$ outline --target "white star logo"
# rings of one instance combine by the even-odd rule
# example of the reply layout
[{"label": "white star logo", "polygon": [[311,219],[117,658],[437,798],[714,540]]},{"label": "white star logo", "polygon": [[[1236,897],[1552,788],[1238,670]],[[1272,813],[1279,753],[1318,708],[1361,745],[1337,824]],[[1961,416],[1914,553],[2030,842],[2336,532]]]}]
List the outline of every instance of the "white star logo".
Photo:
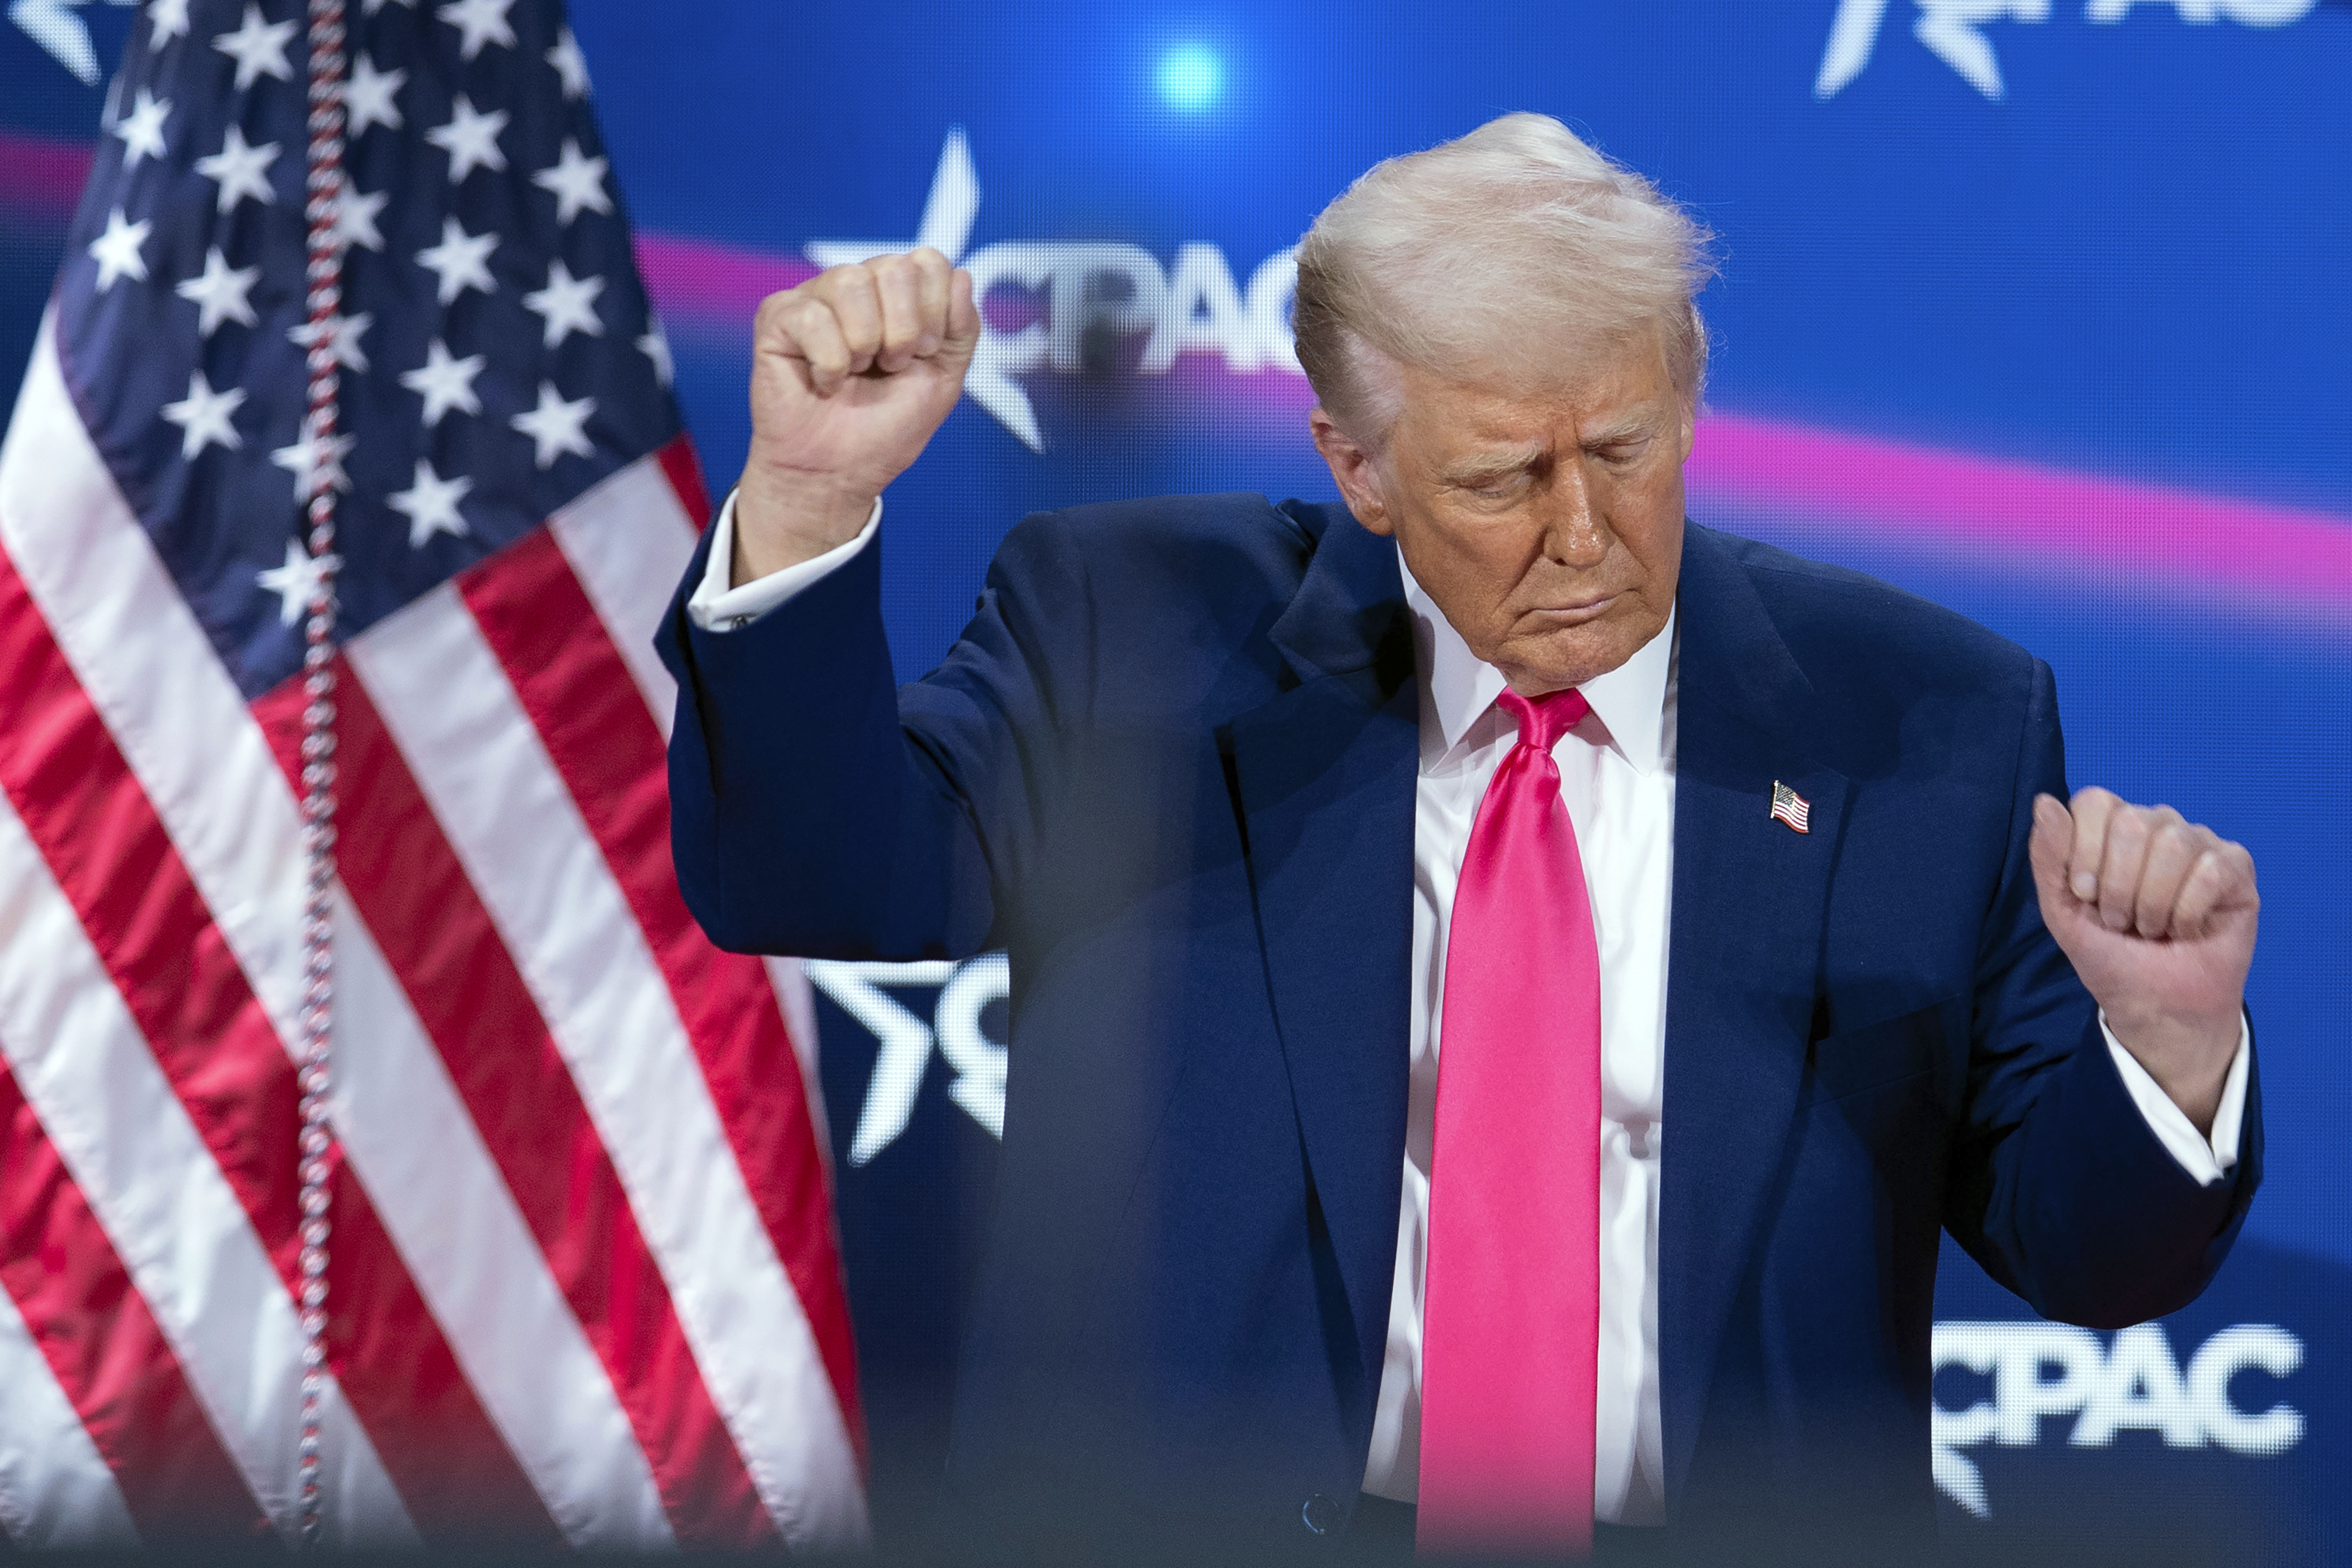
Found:
[{"label": "white star logo", "polygon": [[478,166],[500,172],[507,167],[507,160],[497,141],[509,121],[509,112],[500,110],[480,114],[474,110],[466,93],[456,94],[449,123],[425,131],[425,140],[447,152],[451,160],[450,183],[460,183]]},{"label": "white star logo", "polygon": [[[14,0],[7,9],[7,16],[26,35],[86,86],[96,87],[100,79],[100,65],[87,26],[74,10],[87,0]],[[110,0],[115,5],[130,4],[132,0]]]},{"label": "white star logo", "polygon": [[445,308],[455,302],[466,287],[471,287],[487,294],[495,293],[496,285],[486,261],[499,242],[493,233],[468,236],[455,216],[445,216],[441,243],[417,252],[417,264],[435,272],[438,279],[436,294],[438,303]]},{"label": "white star logo", "polygon": [[530,310],[541,315],[545,323],[543,347],[551,349],[558,346],[574,330],[592,336],[602,336],[604,328],[595,309],[595,300],[606,286],[601,276],[575,280],[561,258],[551,261],[547,287],[526,294],[523,302]]},{"label": "white star logo", "polygon": [[515,0],[453,0],[437,7],[436,16],[461,31],[460,60],[471,62],[488,42],[506,47],[514,47],[517,40],[507,16]]},{"label": "white star logo", "polygon": [[212,47],[236,60],[235,86],[239,91],[248,89],[264,74],[280,80],[290,80],[293,74],[285,49],[297,29],[295,22],[265,23],[259,5],[249,0],[239,29],[215,37]]},{"label": "white star logo", "polygon": [[648,358],[661,385],[667,388],[673,384],[675,372],[674,357],[664,329],[658,319],[649,317],[647,331],[635,340],[635,345]]},{"label": "white star logo", "polygon": [[355,243],[367,250],[381,252],[385,246],[376,220],[389,198],[389,193],[364,193],[347,186],[339,198],[330,239],[339,253]]},{"label": "white star logo", "polygon": [[149,268],[140,250],[152,230],[152,222],[127,223],[121,208],[118,206],[110,214],[105,231],[88,246],[88,253],[100,263],[96,291],[103,294],[120,278],[126,276],[142,282],[147,279]]},{"label": "white star logo", "polygon": [[457,503],[474,487],[471,478],[461,475],[446,480],[438,476],[428,460],[416,460],[412,488],[387,496],[387,506],[410,518],[409,542],[412,549],[418,549],[438,532],[462,538],[471,531],[458,510]]},{"label": "white star logo", "polygon": [[559,223],[568,225],[583,207],[607,216],[614,210],[604,182],[609,162],[604,156],[584,157],[574,139],[566,136],[562,145],[558,164],[533,174],[531,183],[555,194],[559,204]]},{"label": "white star logo", "polygon": [[[804,255],[820,268],[857,263],[877,256],[929,246],[954,264],[963,256],[975,222],[980,195],[975,168],[961,128],[952,128],[948,131],[916,236],[910,240],[816,240],[804,246]],[[983,332],[981,348],[966,375],[965,392],[1034,451],[1044,451],[1044,442],[1027,393],[995,360],[991,334]]]},{"label": "white star logo", "polygon": [[531,437],[535,444],[537,465],[543,470],[551,467],[559,455],[592,455],[593,448],[583,428],[597,406],[593,397],[568,402],[561,398],[551,382],[542,382],[537,408],[511,418],[511,427]]},{"label": "white star logo", "polygon": [[160,51],[170,39],[189,36],[188,0],[153,0],[147,12],[150,27],[150,51]]},{"label": "white star logo", "polygon": [[199,335],[206,340],[226,319],[247,327],[255,326],[257,319],[248,297],[262,270],[258,267],[230,268],[217,245],[208,249],[202,276],[181,282],[174,287],[177,296],[199,305]]},{"label": "white star logo", "polygon": [[436,427],[442,417],[453,409],[469,415],[478,415],[481,407],[471,383],[486,366],[486,356],[478,354],[454,360],[444,342],[438,337],[429,343],[426,365],[400,374],[400,384],[420,394],[425,402],[421,423],[428,428]]},{"label": "white star logo", "polygon": [[331,315],[321,326],[304,321],[289,329],[289,340],[308,351],[323,337],[337,365],[358,373],[365,373],[370,367],[360,340],[373,325],[373,314],[361,312],[349,316],[340,314]]},{"label": "white star logo", "polygon": [[112,128],[112,133],[121,139],[125,147],[123,169],[133,169],[144,155],[163,159],[168,154],[163,127],[173,108],[171,99],[156,100],[148,88],[141,87],[137,91],[133,110]]},{"label": "white star logo", "polygon": [[247,143],[241,128],[232,123],[226,130],[221,152],[194,161],[195,171],[218,183],[216,204],[218,212],[226,214],[249,195],[267,204],[274,203],[275,194],[266,172],[279,154],[279,145],[274,142],[253,148]]},{"label": "white star logo", "polygon": [[402,129],[405,121],[394,97],[406,81],[408,74],[404,67],[380,72],[369,56],[363,53],[354,57],[351,75],[343,86],[346,118],[346,141],[357,141],[372,124],[396,131]]},{"label": "white star logo", "polygon": [[[2005,86],[1993,44],[1979,29],[1987,24],[2011,20],[2025,23],[2046,23],[2050,14],[2049,0],[1919,0],[1919,15],[1912,29],[1917,40],[1989,99],[1999,100],[2005,95]],[[1832,98],[1859,76],[1871,60],[1884,21],[1888,0],[1841,0],[1813,87],[1817,99]],[[2094,0],[2087,12],[2090,21],[2112,20]],[[2213,16],[2209,3],[2200,20],[2210,21]]]},{"label": "white star logo", "polygon": [[591,84],[584,57],[571,29],[566,26],[561,30],[557,43],[546,52],[544,58],[558,73],[561,79],[562,95],[567,101],[585,96],[591,91]]},{"label": "white star logo", "polygon": [[258,586],[281,597],[278,617],[282,626],[290,627],[298,622],[318,592],[328,572],[338,562],[334,557],[313,559],[297,539],[289,539],[285,562],[279,567],[260,571],[255,578]]},{"label": "white star logo", "polygon": [[210,444],[234,450],[242,447],[242,437],[231,423],[231,416],[246,399],[246,392],[234,387],[214,392],[201,370],[192,373],[187,398],[163,406],[163,418],[183,427],[183,458],[193,460]]},{"label": "white star logo", "polygon": [[322,445],[307,431],[301,439],[289,446],[271,451],[271,462],[296,476],[296,500],[307,504],[314,491],[322,486],[347,491],[351,486],[341,462],[353,447],[354,438],[340,432]]}]

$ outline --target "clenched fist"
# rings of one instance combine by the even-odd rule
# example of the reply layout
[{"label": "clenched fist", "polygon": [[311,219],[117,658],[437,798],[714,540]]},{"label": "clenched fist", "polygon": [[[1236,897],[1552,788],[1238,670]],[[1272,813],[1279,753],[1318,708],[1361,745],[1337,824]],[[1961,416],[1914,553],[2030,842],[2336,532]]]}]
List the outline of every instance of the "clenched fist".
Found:
[{"label": "clenched fist", "polygon": [[981,332],[971,278],[935,250],[925,248],[829,269],[808,282],[762,301],[755,324],[751,393],[754,434],[736,499],[733,580],[739,584],[814,557],[856,536],[882,489],[912,462],[957,402]]},{"label": "clenched fist", "polygon": [[2106,1016],[2109,1030],[2201,1130],[2209,1130],[2241,1035],[2244,987],[2255,940],[2259,900],[2250,852],[2167,807],[2135,807],[2105,789],[2085,789],[2067,805],[2046,794],[2036,799],[2031,855],[2045,924]]}]

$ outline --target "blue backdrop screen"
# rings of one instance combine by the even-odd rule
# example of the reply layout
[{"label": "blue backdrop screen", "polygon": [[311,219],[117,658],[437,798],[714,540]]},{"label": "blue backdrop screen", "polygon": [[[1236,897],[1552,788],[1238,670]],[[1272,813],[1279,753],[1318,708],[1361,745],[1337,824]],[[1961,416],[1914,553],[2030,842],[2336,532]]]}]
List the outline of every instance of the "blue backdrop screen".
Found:
[{"label": "blue backdrop screen", "polygon": [[[1287,352],[1288,250],[1317,210],[1366,166],[1519,108],[1553,113],[1686,203],[1716,235],[1722,272],[1702,300],[1716,346],[1709,407],[1689,472],[1695,517],[1887,577],[1983,621],[2054,666],[2075,779],[2173,804],[2252,847],[2265,899],[2252,989],[2265,1090],[2270,1174],[2236,1253],[2200,1303],[2158,1324],[2110,1336],[2040,1323],[1949,1248],[1938,1302],[1936,1469],[1951,1531],[2098,1542],[2209,1540],[2240,1561],[2327,1559],[2352,1533],[2352,8],[2338,0],[1663,0],[1639,5],[1032,4],[1002,9],[574,1],[613,156],[677,357],[678,396],[718,485],[741,463],[751,309],[827,260],[926,240],[981,274],[992,366],[890,498],[885,563],[889,627],[902,675],[929,668],[958,632],[995,543],[1025,511],[1140,493],[1239,489],[1324,498],[1332,488],[1305,436],[1309,394]],[[931,1506],[962,1304],[989,1200],[1003,1082],[1001,962],[965,967],[820,967],[825,1082],[883,1529],[915,1528]],[[0,370],[22,366],[102,106],[67,48],[0,26]],[[67,12],[110,61],[128,13],[95,4]],[[914,1020],[886,1050],[874,1026]]]}]

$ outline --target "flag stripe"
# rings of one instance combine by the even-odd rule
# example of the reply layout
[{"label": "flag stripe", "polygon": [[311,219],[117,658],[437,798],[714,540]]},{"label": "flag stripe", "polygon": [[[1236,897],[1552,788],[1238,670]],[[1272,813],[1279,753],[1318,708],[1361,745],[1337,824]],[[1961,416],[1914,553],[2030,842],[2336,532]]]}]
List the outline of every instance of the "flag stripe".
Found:
[{"label": "flag stripe", "polygon": [[141,1538],[130,1510],[134,1500],[152,1540],[248,1538],[269,1526],[209,1426],[173,1355],[8,1068],[0,1060],[0,1521],[20,1543],[45,1547],[136,1545]]},{"label": "flag stripe", "polygon": [[809,1327],[737,1165],[666,981],[606,862],[494,654],[454,589],[446,585],[415,601],[349,647],[355,669],[410,763],[446,835],[549,1022],[667,1280],[700,1370],[764,1500],[792,1545],[846,1545],[865,1537],[854,1449]]},{"label": "flag stripe", "polygon": [[8,1396],[0,1401],[0,1556],[13,1546],[36,1549],[124,1549],[140,1543],[117,1481],[5,1290],[0,1290],[0,1386]]},{"label": "flag stripe", "polygon": [[459,577],[459,591],[538,732],[645,935],[692,1043],[741,1171],[757,1174],[748,1186],[804,1312],[855,1443],[857,1404],[853,1343],[814,1124],[775,991],[759,959],[719,951],[688,912],[672,867],[663,739],[633,692],[613,643],[552,538],[542,533],[516,543],[493,564]]},{"label": "flag stripe", "polygon": [[674,713],[677,686],[652,643],[675,584],[684,572],[696,543],[695,525],[664,469],[642,461],[623,469],[552,517],[548,527],[614,644],[666,741]]},{"label": "flag stripe", "polygon": [[[133,901],[139,909],[211,926],[136,930],[112,943],[132,959],[151,950],[163,967],[155,976],[131,975],[128,992],[153,1009],[176,1008],[174,966],[204,959],[195,998],[219,1010],[246,984],[269,1011],[259,1030],[232,1005],[235,1053],[198,1034],[166,1049],[192,1074],[190,1111],[209,1105],[232,1064],[282,1103],[278,1122],[257,1122],[222,1103],[239,1131],[210,1140],[238,1150],[230,1170],[293,1155],[290,1040],[299,992],[302,873],[295,806],[254,720],[100,461],[67,395],[56,355],[53,319],[45,321],[0,460],[0,632],[19,646],[5,664],[11,707],[26,740],[2,758],[106,809],[47,806],[44,814],[95,880],[89,903]],[[423,1385],[446,1391],[442,1419],[461,1424],[446,1440],[470,1455],[495,1454],[499,1444],[474,1401],[397,1256],[360,1252],[373,1228],[362,1226],[332,1249],[337,1275],[386,1292],[365,1310],[411,1331],[383,1364],[339,1364],[362,1415],[394,1413]],[[292,1260],[292,1185],[279,1171],[268,1210],[254,1217],[288,1268]],[[346,1152],[362,1138],[403,1140],[402,1127],[356,1115],[339,1084],[335,1121]],[[78,767],[45,769],[31,737],[46,730],[83,747]],[[438,1470],[439,1440],[423,1452],[386,1455],[394,1471],[430,1481]],[[160,884],[151,889],[98,846],[145,853]],[[339,984],[373,956],[362,936],[339,953]],[[45,672],[57,716],[37,717],[28,685]],[[268,1070],[253,1057],[262,1033],[278,1046]],[[294,1472],[290,1450],[282,1464],[281,1490]],[[296,1344],[286,1345],[286,1375],[292,1376]],[[401,1531],[410,1529],[405,1510],[394,1505]],[[206,746],[186,746],[189,732],[206,735]]]},{"label": "flag stripe", "polygon": [[[614,1436],[655,1459],[648,1479],[658,1486],[670,1523],[689,1544],[740,1547],[773,1540],[773,1530],[701,1380],[662,1279],[595,1128],[521,977],[364,687],[351,680],[341,685],[339,723],[341,868],[343,879],[435,1046],[604,1373],[635,1433]],[[259,708],[289,775],[298,765],[299,686],[292,683]]]},{"label": "flag stripe", "polygon": [[[173,1349],[185,1376],[248,1490],[283,1531],[293,1525],[299,1333],[292,1301],[223,1172],[212,1157],[14,807],[0,798],[0,926],[43,962],[0,965],[0,1053]],[[368,1437],[331,1381],[323,1453],[331,1482],[327,1524],[333,1538],[390,1545],[414,1542],[415,1534]],[[116,1134],[123,1125],[140,1128],[137,1139]]]}]

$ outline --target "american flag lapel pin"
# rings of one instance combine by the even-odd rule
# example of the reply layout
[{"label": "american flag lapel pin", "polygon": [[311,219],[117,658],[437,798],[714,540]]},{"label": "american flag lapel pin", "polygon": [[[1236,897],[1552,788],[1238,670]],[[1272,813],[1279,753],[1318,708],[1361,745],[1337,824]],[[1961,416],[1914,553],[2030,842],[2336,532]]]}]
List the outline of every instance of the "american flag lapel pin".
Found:
[{"label": "american flag lapel pin", "polygon": [[1810,802],[1785,784],[1776,779],[1773,784],[1769,815],[1800,834],[1809,833]]}]

